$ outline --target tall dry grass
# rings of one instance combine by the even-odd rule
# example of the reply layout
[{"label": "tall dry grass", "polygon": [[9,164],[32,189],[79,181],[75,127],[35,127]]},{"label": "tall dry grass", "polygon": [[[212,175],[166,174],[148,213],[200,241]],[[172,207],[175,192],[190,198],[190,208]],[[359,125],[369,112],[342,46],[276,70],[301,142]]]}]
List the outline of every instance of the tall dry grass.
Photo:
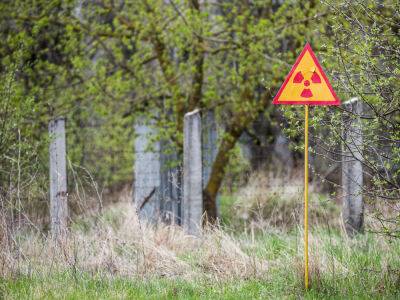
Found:
[{"label": "tall dry grass", "polygon": [[[245,229],[250,228],[258,230],[262,230],[272,228],[288,231],[302,225],[304,208],[303,191],[304,187],[303,178],[301,173],[296,172],[290,177],[278,177],[272,172],[267,173],[263,172],[256,172],[251,175],[247,185],[237,191],[237,193],[232,197],[236,200],[232,203],[231,213],[236,220],[241,220],[245,227]],[[325,194],[320,193],[317,186],[311,182],[309,190],[309,218],[311,226],[318,227],[341,227],[340,208],[335,201]]]},{"label": "tall dry grass", "polygon": [[180,227],[162,224],[154,225],[139,219],[133,204],[129,202],[129,196],[125,200],[108,208],[101,214],[85,218],[72,223],[70,233],[62,239],[54,240],[40,232],[27,228],[12,235],[3,236],[0,256],[1,276],[29,275],[37,273],[50,275],[55,272],[69,270],[77,274],[81,273],[98,274],[106,276],[119,275],[133,277],[179,277],[185,279],[191,279],[202,277],[218,280],[241,278],[257,278],[267,272],[267,262],[255,256],[247,254],[241,249],[241,242],[218,228],[206,228],[201,237],[188,236]]},{"label": "tall dry grass", "polygon": [[[290,285],[296,289],[302,289],[303,281],[302,190],[300,179],[289,185],[271,175],[253,174],[249,184],[237,192],[232,203],[231,218],[241,218],[245,224],[244,228],[234,230],[221,227],[205,228],[202,235],[198,237],[188,235],[180,227],[162,224],[151,224],[139,219],[130,195],[125,193],[118,202],[91,211],[84,216],[76,218],[71,222],[69,234],[60,240],[54,240],[40,229],[30,225],[11,230],[6,218],[0,218],[0,276],[6,278],[17,278],[21,276],[35,276],[48,278],[55,274],[67,272],[79,279],[81,275],[94,275],[108,278],[123,277],[134,279],[166,278],[187,280],[191,282],[204,279],[214,282],[231,282],[247,280],[260,280],[276,287]],[[400,281],[400,262],[397,254],[400,249],[400,244],[377,235],[367,235],[354,239],[346,237],[341,223],[340,210],[332,200],[318,193],[315,187],[311,187],[310,219],[313,224],[310,233],[310,265],[312,286],[326,289],[339,290],[346,280],[353,278],[362,287],[364,274],[369,274],[369,281],[372,288],[390,285],[393,290]]]}]

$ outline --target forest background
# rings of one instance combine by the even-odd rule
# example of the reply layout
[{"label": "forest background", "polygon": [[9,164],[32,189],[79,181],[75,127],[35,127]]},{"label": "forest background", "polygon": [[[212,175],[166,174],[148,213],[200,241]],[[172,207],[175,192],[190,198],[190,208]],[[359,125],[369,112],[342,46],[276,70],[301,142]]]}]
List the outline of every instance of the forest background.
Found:
[{"label": "forest background", "polygon": [[[182,153],[184,114],[197,108],[214,111],[219,127],[217,157],[204,190],[205,211],[212,221],[216,216],[216,201],[218,193],[228,195],[249,184],[250,175],[262,170],[286,172],[287,163],[273,149],[281,135],[287,138],[291,177],[299,176],[298,168],[302,166],[304,110],[300,107],[277,107],[272,105],[272,100],[295,59],[307,41],[311,44],[342,102],[355,97],[364,103],[365,113],[356,117],[344,107],[312,107],[311,112],[312,180],[320,191],[340,202],[340,170],[336,164],[342,160],[343,119],[361,117],[364,139],[362,155],[366,181],[363,194],[378,225],[373,228],[374,233],[397,239],[400,231],[398,204],[400,197],[400,115],[399,111],[400,5],[398,1],[189,1],[158,0],[124,1],[72,1],[1,1],[0,6],[0,198],[0,206],[7,228],[19,219],[28,220],[45,231],[48,225],[49,181],[48,122],[60,115],[67,119],[68,186],[71,215],[75,217],[117,201],[122,190],[131,190],[133,181],[135,121],[145,119],[154,122],[161,138],[169,140],[169,152]],[[243,152],[243,143],[250,147],[251,156]]]}]

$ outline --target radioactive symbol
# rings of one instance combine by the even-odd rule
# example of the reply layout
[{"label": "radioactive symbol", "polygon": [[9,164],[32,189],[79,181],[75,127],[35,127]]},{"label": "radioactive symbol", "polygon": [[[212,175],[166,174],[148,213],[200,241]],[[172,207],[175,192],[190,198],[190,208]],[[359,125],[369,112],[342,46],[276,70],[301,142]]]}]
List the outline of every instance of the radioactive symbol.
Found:
[{"label": "radioactive symbol", "polygon": [[317,72],[308,72],[312,74],[310,77],[310,80],[305,78],[301,72],[302,71],[298,71],[294,77],[293,79],[293,83],[305,84],[304,85],[304,87],[300,95],[301,97],[306,98],[311,98],[313,95],[310,86],[310,81],[314,84],[319,84],[321,83],[321,79]]},{"label": "radioactive symbol", "polygon": [[297,59],[290,72],[286,78],[282,86],[275,97],[273,101],[274,104],[287,104],[294,105],[298,104],[321,105],[340,105],[340,101],[333,89],[328,79],[311,48],[311,46],[307,43],[300,55]]}]

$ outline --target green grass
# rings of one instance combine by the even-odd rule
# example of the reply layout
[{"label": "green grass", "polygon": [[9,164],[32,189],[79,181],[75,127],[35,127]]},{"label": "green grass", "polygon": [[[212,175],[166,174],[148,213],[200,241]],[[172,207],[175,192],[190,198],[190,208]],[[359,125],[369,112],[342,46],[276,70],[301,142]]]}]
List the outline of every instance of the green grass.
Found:
[{"label": "green grass", "polygon": [[245,252],[255,254],[269,263],[268,271],[262,279],[232,279],[215,281],[209,278],[184,279],[180,278],[151,278],[123,277],[97,274],[93,275],[83,272],[75,273],[69,270],[53,274],[37,274],[0,280],[0,299],[151,299],[296,299],[300,298],[311,299],[400,299],[400,241],[386,242],[368,233],[353,240],[343,239],[339,235],[320,230],[315,232],[311,239],[310,260],[312,284],[310,291],[304,292],[302,278],[302,241],[300,233],[283,234],[273,233],[257,234],[254,244],[249,237],[243,236]]},{"label": "green grass", "polygon": [[60,274],[56,276],[41,278],[21,278],[15,281],[10,281],[2,283],[3,295],[4,298],[23,299],[40,298],[69,299],[119,299],[123,298],[140,299],[214,299],[218,298],[231,299],[241,299],[258,298],[261,296],[271,296],[271,292],[270,285],[266,282],[251,281],[235,282],[229,282],[213,284],[205,281],[198,282],[164,279],[152,279],[144,281],[139,279],[115,279],[111,280],[103,278],[98,278],[86,276],[81,276],[76,280],[69,274]]},{"label": "green grass", "polygon": [[[24,233],[25,253],[32,256],[25,261],[20,273],[18,268],[0,281],[0,299],[300,299],[400,299],[400,240],[394,240],[368,233],[350,239],[343,236],[338,221],[340,217],[339,208],[325,196],[316,194],[311,198],[310,265],[310,289],[305,292],[303,275],[303,241],[300,220],[293,219],[293,212],[300,216],[297,196],[278,189],[266,195],[253,189],[257,202],[249,198],[241,201],[247,206],[249,219],[242,220],[237,210],[238,197],[222,195],[220,204],[223,229],[207,232],[199,243],[184,239],[185,235],[159,227],[160,233],[152,229],[142,232],[148,236],[146,240],[136,239],[132,232],[140,232],[127,206],[117,206],[104,212],[100,217],[76,220],[71,228],[72,239],[67,244],[65,256],[73,262],[75,237],[82,249],[77,249],[78,264],[75,270],[65,262],[54,268],[47,267],[53,260],[41,257],[40,252],[30,251],[48,243],[37,238],[31,240],[29,233]],[[271,220],[270,225],[251,230],[252,214],[256,209],[262,220]],[[175,270],[158,272],[157,268],[143,271],[147,263],[154,266],[154,261],[165,262]],[[122,260],[115,265],[115,272],[103,262],[113,258]],[[123,267],[141,263],[141,267],[122,275]],[[95,258],[95,268],[89,268],[83,263],[86,258]],[[169,264],[175,260],[163,260],[164,257],[173,257],[183,264]],[[142,247],[143,242],[148,248],[145,261]],[[155,255],[159,252],[166,254],[172,252],[175,256]],[[39,258],[45,260],[35,265],[34,261]],[[239,255],[228,256],[238,249]],[[96,260],[98,253],[103,253],[102,258]],[[221,245],[228,245],[223,251]],[[189,267],[181,270],[182,265]],[[109,255],[104,256],[103,250]],[[287,194],[291,197],[283,198]],[[115,237],[116,241],[109,240]]]}]

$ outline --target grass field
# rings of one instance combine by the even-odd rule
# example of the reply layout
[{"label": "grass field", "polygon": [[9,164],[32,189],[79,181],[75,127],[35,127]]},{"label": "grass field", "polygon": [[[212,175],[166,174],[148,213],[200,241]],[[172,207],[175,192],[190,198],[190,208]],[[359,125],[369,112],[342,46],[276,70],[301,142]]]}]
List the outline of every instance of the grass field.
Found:
[{"label": "grass field", "polygon": [[323,287],[314,287],[305,293],[298,283],[298,278],[291,273],[276,272],[270,280],[258,280],[252,279],[221,282],[199,281],[187,281],[167,279],[158,279],[142,280],[134,278],[128,279],[115,278],[109,279],[94,276],[80,275],[76,278],[69,273],[55,275],[47,277],[20,278],[15,281],[5,281],[1,285],[3,299],[126,299],[255,299],[296,299],[300,298],[311,299],[398,299],[400,295],[398,287],[386,286],[387,281],[379,276],[372,276],[373,278],[362,272],[349,277],[322,279]]},{"label": "grass field", "polygon": [[[343,239],[336,233],[320,232],[313,234],[311,241],[311,289],[306,293],[303,288],[302,275],[302,246],[301,235],[295,232],[287,235],[272,233],[256,236],[254,241],[244,236],[235,240],[250,259],[262,261],[266,264],[263,270],[248,270],[242,274],[231,272],[229,276],[224,276],[213,270],[207,270],[207,264],[199,265],[199,260],[186,254],[181,256],[182,261],[191,265],[191,274],[170,275],[150,274],[143,273],[129,276],[120,274],[119,270],[111,272],[104,270],[93,272],[81,267],[75,269],[71,266],[51,271],[50,268],[40,271],[32,269],[31,273],[2,279],[0,286],[1,299],[120,299],[124,298],[141,299],[261,299],[297,298],[316,299],[326,298],[335,299],[398,299],[400,295],[400,245],[398,241],[390,243],[368,234],[354,240]],[[243,262],[239,260],[237,268],[243,269]],[[231,265],[223,268],[235,269],[234,260]],[[254,260],[254,268],[261,267]],[[251,268],[251,263],[246,267]]]},{"label": "grass field", "polygon": [[342,229],[339,208],[324,195],[311,192],[310,270],[311,288],[306,292],[303,287],[303,234],[302,229],[300,192],[295,187],[290,194],[288,189],[269,188],[267,193],[253,185],[235,195],[221,198],[221,212],[227,225],[206,229],[200,238],[189,236],[179,227],[159,224],[155,226],[139,221],[134,208],[129,201],[123,201],[104,210],[102,214],[78,218],[73,222],[69,236],[63,240],[56,242],[38,230],[30,228],[15,232],[8,240],[3,239],[0,254],[0,299],[263,299],[400,299],[400,240],[366,232],[352,239],[348,238]]}]

